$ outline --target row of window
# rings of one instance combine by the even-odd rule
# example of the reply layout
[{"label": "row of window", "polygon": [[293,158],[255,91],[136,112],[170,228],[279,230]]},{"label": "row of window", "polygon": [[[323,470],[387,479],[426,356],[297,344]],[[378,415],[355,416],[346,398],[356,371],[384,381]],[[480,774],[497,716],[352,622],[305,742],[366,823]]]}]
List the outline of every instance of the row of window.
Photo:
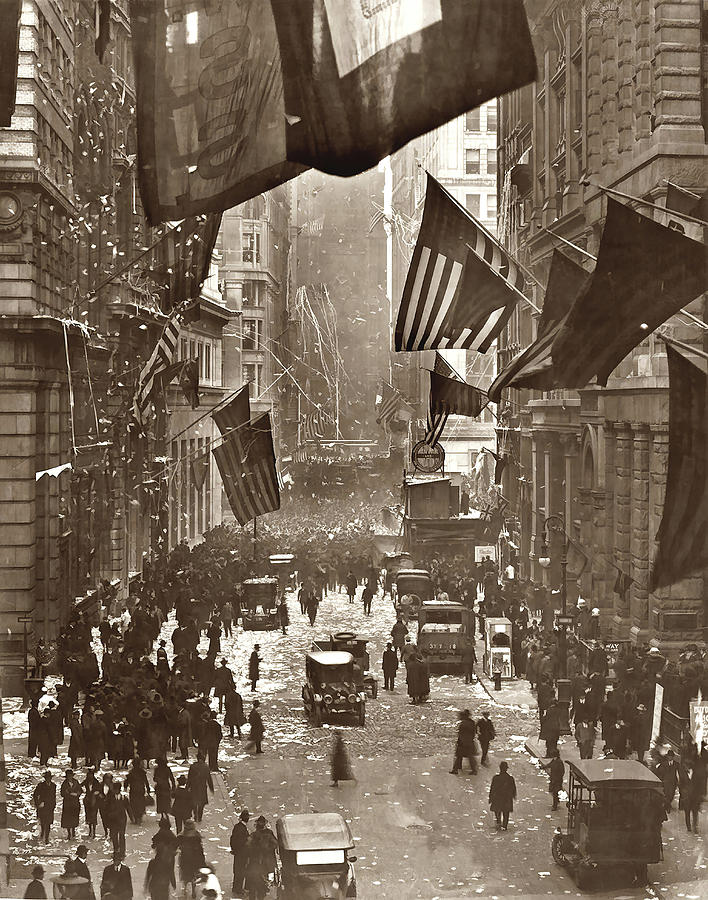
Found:
[{"label": "row of window", "polygon": [[482,109],[480,108],[470,111],[465,114],[465,131],[470,132],[480,132],[484,130],[489,133],[496,133],[497,129],[497,110],[496,106],[485,106],[486,116],[486,128],[482,129]]},{"label": "row of window", "polygon": [[486,195],[486,202],[484,211],[482,208],[482,195],[474,193],[465,195],[465,206],[468,211],[477,218],[493,219],[496,220],[497,214],[497,199],[496,194],[490,193]]},{"label": "row of window", "polygon": [[175,468],[175,478],[170,481],[170,543],[173,547],[183,539],[193,540],[212,527],[211,503],[211,464],[210,439],[201,437],[171,442],[171,461]]},{"label": "row of window", "polygon": [[482,154],[480,148],[467,148],[465,151],[465,171],[466,175],[479,174],[495,175],[497,172],[497,152],[496,148],[490,148],[486,150],[486,170],[484,174],[481,169],[481,162]]},{"label": "row of window", "polygon": [[199,379],[201,383],[208,385],[219,385],[221,381],[221,374],[218,370],[216,340],[203,337],[180,338],[179,356],[180,360],[197,358],[198,362]]},{"label": "row of window", "polygon": [[247,363],[242,366],[242,380],[243,384],[250,383],[254,386],[251,392],[251,399],[257,399],[265,387],[264,380],[264,365],[257,363]]}]

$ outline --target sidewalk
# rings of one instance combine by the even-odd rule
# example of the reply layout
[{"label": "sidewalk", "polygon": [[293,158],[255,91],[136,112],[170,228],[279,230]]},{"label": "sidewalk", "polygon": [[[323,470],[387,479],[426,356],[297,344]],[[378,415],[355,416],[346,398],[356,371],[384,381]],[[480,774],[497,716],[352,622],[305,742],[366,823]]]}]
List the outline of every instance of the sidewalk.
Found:
[{"label": "sidewalk", "polygon": [[[560,738],[557,745],[563,762],[577,762],[581,759],[577,743],[570,735],[565,735]],[[537,737],[529,737],[525,743],[525,747],[529,754],[536,758],[544,762],[548,761],[545,755],[545,742]]]},{"label": "sidewalk", "polygon": [[522,678],[502,679],[501,684],[501,690],[497,691],[494,687],[494,681],[483,670],[483,642],[477,640],[476,645],[477,656],[479,663],[475,668],[481,685],[493,702],[497,705],[505,708],[522,707],[533,710],[537,709],[537,703],[536,696],[531,692],[528,681]]}]

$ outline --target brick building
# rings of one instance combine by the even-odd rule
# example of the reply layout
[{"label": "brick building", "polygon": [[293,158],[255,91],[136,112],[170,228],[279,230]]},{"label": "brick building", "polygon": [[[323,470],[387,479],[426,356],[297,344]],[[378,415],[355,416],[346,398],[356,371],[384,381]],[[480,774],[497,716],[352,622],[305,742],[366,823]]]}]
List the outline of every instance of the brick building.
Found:
[{"label": "brick building", "polygon": [[[708,186],[706,59],[707,4],[692,0],[673,2],[641,0],[529,2],[527,6],[539,64],[538,83],[503,97],[500,104],[500,230],[502,239],[543,285],[555,246],[589,270],[598,247],[605,211],[604,194],[585,179],[663,205],[669,181],[699,193]],[[551,543],[551,567],[544,571],[538,563],[545,515],[562,514],[569,532],[590,557],[576,592],[601,609],[603,632],[614,637],[639,641],[655,639],[668,651],[701,638],[708,626],[708,587],[705,574],[686,578],[664,590],[648,592],[648,580],[664,498],[668,452],[668,383],[665,347],[657,336],[651,335],[614,371],[605,388],[590,386],[580,391],[508,391],[509,413],[497,434],[500,448],[511,453],[514,463],[505,473],[504,491],[514,515],[509,524],[522,576],[558,588],[560,547]],[[529,306],[521,303],[499,344],[499,369],[535,338],[537,317]],[[685,342],[701,343],[705,333],[687,317],[677,314],[663,328]],[[613,591],[618,570],[634,580],[624,598]],[[541,307],[543,290],[529,278],[526,294]],[[667,223],[667,214],[636,205],[640,211]],[[699,298],[688,310],[703,316],[704,300]],[[575,251],[552,236],[548,229],[581,249]],[[685,223],[688,236],[700,238],[698,231]]]}]

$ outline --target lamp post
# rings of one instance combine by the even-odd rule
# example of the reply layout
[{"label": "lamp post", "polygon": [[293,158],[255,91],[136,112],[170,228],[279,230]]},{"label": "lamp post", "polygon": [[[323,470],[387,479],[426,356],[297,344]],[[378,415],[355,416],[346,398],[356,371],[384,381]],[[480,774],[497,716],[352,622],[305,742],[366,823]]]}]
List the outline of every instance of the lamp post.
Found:
[{"label": "lamp post", "polygon": [[559,676],[556,680],[558,699],[562,711],[561,720],[561,734],[570,734],[569,713],[569,707],[571,696],[571,686],[567,676],[567,628],[570,618],[567,609],[567,567],[569,543],[563,517],[559,515],[550,515],[543,520],[543,540],[538,562],[545,569],[549,568],[551,561],[549,547],[550,532],[554,531],[562,535],[562,553],[560,562],[561,570],[561,613],[557,620],[560,627],[558,639]]}]

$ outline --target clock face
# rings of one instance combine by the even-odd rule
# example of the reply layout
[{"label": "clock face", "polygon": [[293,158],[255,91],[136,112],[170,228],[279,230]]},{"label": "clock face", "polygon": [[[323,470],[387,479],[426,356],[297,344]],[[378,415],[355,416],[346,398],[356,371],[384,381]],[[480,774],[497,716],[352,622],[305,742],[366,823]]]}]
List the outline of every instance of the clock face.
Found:
[{"label": "clock face", "polygon": [[414,447],[412,453],[412,460],[414,465],[417,470],[425,473],[433,473],[443,468],[445,455],[441,444],[430,445],[423,441],[419,441]]},{"label": "clock face", "polygon": [[0,225],[5,226],[11,225],[18,221],[21,215],[22,209],[21,203],[18,197],[12,193],[4,192],[0,192]]}]

